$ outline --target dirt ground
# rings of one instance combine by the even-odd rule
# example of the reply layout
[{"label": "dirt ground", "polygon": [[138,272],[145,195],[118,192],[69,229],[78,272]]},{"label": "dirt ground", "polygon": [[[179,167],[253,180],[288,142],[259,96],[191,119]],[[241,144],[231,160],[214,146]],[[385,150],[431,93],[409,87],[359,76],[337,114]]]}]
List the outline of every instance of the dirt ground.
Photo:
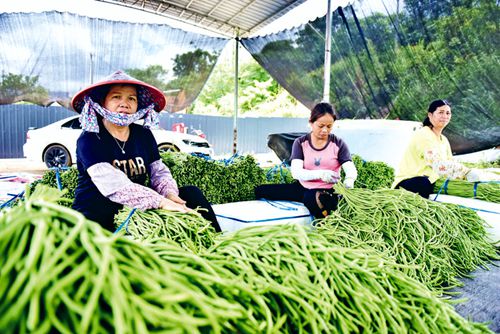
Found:
[{"label": "dirt ground", "polygon": [[4,174],[5,173],[24,173],[43,174],[47,169],[46,164],[39,163],[35,163],[26,159],[0,159],[0,173]]}]

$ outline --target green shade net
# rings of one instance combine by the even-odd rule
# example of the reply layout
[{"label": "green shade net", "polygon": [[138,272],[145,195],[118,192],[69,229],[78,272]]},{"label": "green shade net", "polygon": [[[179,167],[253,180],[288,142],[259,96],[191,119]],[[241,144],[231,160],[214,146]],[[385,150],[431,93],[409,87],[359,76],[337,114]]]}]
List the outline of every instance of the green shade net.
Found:
[{"label": "green shade net", "polygon": [[0,13],[0,104],[8,104],[22,101],[43,105],[47,105],[55,101],[67,107],[72,96],[81,89],[107,76],[116,70],[120,69],[137,78],[153,85],[163,90],[168,100],[167,111],[176,111],[187,108],[199,94],[210,74],[222,49],[228,40],[185,31],[162,24],[144,24],[121,22],[87,17],[74,14],[51,11],[39,13]]},{"label": "green shade net", "polygon": [[[500,145],[500,55],[498,47],[500,43],[500,11],[496,1],[403,1],[377,0],[373,1],[359,1],[350,6],[337,8],[332,14],[331,79],[330,98],[341,118],[362,119],[367,118],[378,119],[382,118],[421,121],[425,118],[428,104],[434,99],[446,99],[452,103],[453,119],[444,132],[450,141],[454,153],[469,153]],[[310,108],[316,103],[322,101],[326,16],[301,26],[264,36],[243,39],[242,43],[257,61],[286,89],[301,102]],[[383,8],[376,12],[371,8]]]}]

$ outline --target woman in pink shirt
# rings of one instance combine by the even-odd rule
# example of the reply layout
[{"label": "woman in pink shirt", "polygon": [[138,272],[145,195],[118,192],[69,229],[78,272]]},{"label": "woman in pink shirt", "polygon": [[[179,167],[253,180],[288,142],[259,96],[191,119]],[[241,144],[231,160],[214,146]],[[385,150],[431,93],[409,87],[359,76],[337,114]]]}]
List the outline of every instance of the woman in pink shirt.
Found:
[{"label": "woman in pink shirt", "polygon": [[340,180],[340,167],[345,171],[344,187],[352,188],[358,173],[352,161],[349,150],[345,142],[340,138],[331,133],[336,116],[333,106],[325,102],[317,104],[312,110],[309,120],[311,132],[295,140],[292,148],[291,161],[291,172],[296,182],[289,184],[282,184],[264,185],[256,187],[255,192],[256,198],[262,198],[272,200],[285,200],[302,202],[316,218],[322,218],[328,215],[331,210],[335,210],[339,199],[331,187]]}]

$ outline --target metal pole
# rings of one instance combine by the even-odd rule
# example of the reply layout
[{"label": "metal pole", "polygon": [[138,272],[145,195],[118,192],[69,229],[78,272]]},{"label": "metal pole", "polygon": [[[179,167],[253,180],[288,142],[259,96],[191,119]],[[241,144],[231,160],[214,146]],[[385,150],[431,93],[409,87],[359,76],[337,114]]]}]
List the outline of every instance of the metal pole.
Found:
[{"label": "metal pole", "polygon": [[331,31],[332,27],[331,12],[331,0],[328,0],[326,21],[325,42],[324,66],[324,84],[323,97],[323,101],[330,102],[330,80],[331,58]]},{"label": "metal pole", "polygon": [[94,66],[93,61],[94,55],[91,51],[90,56],[90,84],[93,84],[94,79],[93,78],[94,71],[93,70]]},{"label": "metal pole", "polygon": [[239,51],[239,33],[238,31],[235,40],[235,51],[234,56],[235,54],[234,63],[234,103],[233,126],[233,149],[232,153],[235,154],[237,153],[237,141],[238,135],[237,137],[238,130],[237,126],[238,112],[238,96],[239,84],[238,80],[239,74],[238,75]]}]

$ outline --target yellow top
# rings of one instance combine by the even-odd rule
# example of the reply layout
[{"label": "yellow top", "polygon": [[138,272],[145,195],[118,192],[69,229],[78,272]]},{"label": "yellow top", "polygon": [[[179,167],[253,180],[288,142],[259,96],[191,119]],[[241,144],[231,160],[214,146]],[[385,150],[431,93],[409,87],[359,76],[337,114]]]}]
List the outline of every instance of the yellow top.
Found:
[{"label": "yellow top", "polygon": [[416,131],[407,148],[400,163],[393,185],[393,188],[403,180],[419,176],[428,176],[431,183],[435,183],[440,178],[463,178],[468,171],[466,167],[459,163],[452,161],[452,154],[451,147],[447,139],[443,134],[439,137],[427,126]]}]

